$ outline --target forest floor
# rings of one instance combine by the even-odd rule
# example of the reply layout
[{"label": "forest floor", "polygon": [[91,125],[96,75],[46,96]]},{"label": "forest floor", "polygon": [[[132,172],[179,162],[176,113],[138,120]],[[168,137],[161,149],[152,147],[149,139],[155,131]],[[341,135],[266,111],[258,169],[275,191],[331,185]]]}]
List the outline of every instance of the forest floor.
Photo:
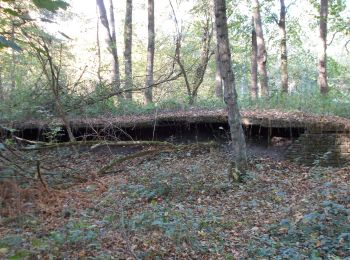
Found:
[{"label": "forest floor", "polygon": [[95,173],[118,154],[135,152],[138,148],[126,149],[101,147],[93,150],[89,149],[73,150],[69,148],[61,148],[53,150],[26,152],[26,157],[42,160],[43,177],[49,188],[33,180],[20,185],[14,182],[5,182],[0,185],[0,236],[0,258],[17,259],[48,259],[54,257],[61,259],[162,259],[166,258],[189,259],[254,259],[259,258],[308,259],[315,256],[324,259],[344,259],[350,256],[350,168],[338,168],[306,167],[284,161],[279,147],[270,151],[257,147],[250,147],[249,171],[244,183],[233,184],[228,180],[227,173],[229,155],[226,148],[214,150],[198,149],[174,152],[165,152],[155,156],[131,159],[113,168],[101,177]]}]

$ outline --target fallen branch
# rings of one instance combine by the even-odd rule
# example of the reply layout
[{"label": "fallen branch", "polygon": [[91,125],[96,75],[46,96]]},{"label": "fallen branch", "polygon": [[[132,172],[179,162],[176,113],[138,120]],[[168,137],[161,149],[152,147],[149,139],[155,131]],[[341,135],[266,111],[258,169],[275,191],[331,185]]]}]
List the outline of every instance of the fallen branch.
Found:
[{"label": "fallen branch", "polygon": [[104,174],[113,167],[126,161],[129,160],[137,158],[151,155],[155,155],[166,152],[181,151],[186,151],[195,149],[210,148],[214,148],[218,146],[218,144],[214,142],[210,142],[208,143],[198,143],[187,145],[173,145],[162,148],[164,149],[159,149],[145,150],[138,152],[122,157],[114,159],[107,164],[98,171],[97,174],[100,175]]},{"label": "fallen branch", "polygon": [[11,137],[20,143],[24,143],[32,145],[45,145],[45,142],[38,141],[34,141],[18,137],[14,135]]},{"label": "fallen branch", "polygon": [[100,175],[104,174],[113,167],[125,161],[148,155],[153,155],[161,153],[167,151],[171,151],[173,150],[165,149],[156,150],[147,150],[138,152],[119,158],[114,159],[111,161],[106,165],[100,169],[97,173]]},{"label": "fallen branch", "polygon": [[174,146],[174,145],[168,142],[154,141],[119,141],[115,142],[109,141],[103,141],[97,140],[99,141],[78,141],[59,143],[52,143],[38,144],[38,146],[32,147],[26,147],[19,149],[21,150],[30,151],[35,150],[39,150],[52,149],[64,147],[87,146],[91,146],[91,149],[94,149],[100,146],[157,146],[170,147]]}]

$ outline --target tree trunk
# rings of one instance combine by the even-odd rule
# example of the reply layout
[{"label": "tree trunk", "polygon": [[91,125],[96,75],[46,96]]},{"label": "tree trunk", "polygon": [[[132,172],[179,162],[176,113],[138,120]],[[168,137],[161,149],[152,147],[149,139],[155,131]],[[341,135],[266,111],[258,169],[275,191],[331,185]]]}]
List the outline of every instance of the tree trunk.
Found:
[{"label": "tree trunk", "polygon": [[208,63],[210,59],[211,56],[210,51],[211,42],[213,33],[212,24],[209,15],[208,15],[205,26],[203,28],[202,46],[200,56],[200,60],[195,71],[194,79],[192,85],[192,92],[190,100],[192,100],[192,105],[196,100],[199,88],[203,82]]},{"label": "tree trunk", "polygon": [[[118,54],[117,49],[116,33],[115,22],[114,11],[113,0],[110,0],[110,13],[111,25],[111,29],[110,38],[111,40],[109,45],[113,56],[114,61],[113,66],[113,80],[115,83],[115,87],[116,91],[120,91],[120,84],[121,86],[120,79],[120,71]],[[107,19],[107,15],[106,17],[106,21]]]},{"label": "tree trunk", "polygon": [[98,9],[96,5],[97,22],[96,25],[96,38],[97,50],[98,62],[97,75],[100,85],[102,81],[101,70],[101,56],[100,39],[100,30],[98,14]]},{"label": "tree trunk", "polygon": [[2,68],[0,65],[0,102],[3,101],[4,101],[5,97],[3,84],[2,77]]},{"label": "tree trunk", "polygon": [[216,46],[215,48],[215,54],[216,68],[215,85],[215,91],[216,97],[220,99],[221,100],[223,100],[223,85],[221,71],[221,66],[219,58],[219,52]]},{"label": "tree trunk", "polygon": [[[221,71],[221,65],[219,57],[218,43],[215,43],[214,53],[215,57],[216,68],[215,75],[215,94],[218,99],[223,100],[223,85]],[[215,17],[215,12],[213,2],[211,7],[212,11],[212,17]],[[215,28],[213,30],[215,42],[217,37],[217,34],[215,26],[214,27]]]},{"label": "tree trunk", "polygon": [[261,90],[261,95],[265,97],[268,96],[268,84],[267,67],[266,69],[267,61],[267,55],[264,38],[261,19],[259,1],[257,0],[253,0],[253,9],[255,28],[257,39],[258,55],[258,63],[259,79]]},{"label": "tree trunk", "polygon": [[110,16],[111,22],[109,23],[107,15],[105,6],[103,0],[96,0],[97,5],[99,9],[101,22],[106,29],[107,31],[107,41],[109,48],[109,52],[112,54],[113,58],[113,76],[112,81],[115,87],[115,91],[118,93],[120,90],[120,77],[119,62],[117,49],[116,36],[115,26],[114,11],[113,2],[114,1],[110,0]]},{"label": "tree trunk", "polygon": [[[132,0],[126,0],[126,11],[125,15],[124,36],[124,42],[125,48],[124,52],[125,68],[125,89],[132,89],[133,85],[132,74]],[[132,100],[132,92],[128,90],[125,94],[125,98],[129,100]]]},{"label": "tree trunk", "polygon": [[147,57],[146,78],[146,84],[145,95],[146,103],[149,104],[153,102],[153,88],[152,86],[154,82],[153,75],[154,64],[155,42],[155,38],[154,17],[154,0],[148,0],[148,40]]},{"label": "tree trunk", "polygon": [[[14,89],[15,89],[16,85],[16,56],[15,51],[12,47],[11,50],[11,67],[10,71],[11,83],[11,88]],[[13,43],[15,40],[15,27],[14,22],[12,19],[11,28],[11,38],[10,38]]]},{"label": "tree trunk", "polygon": [[327,56],[326,52],[327,48],[327,29],[328,7],[328,0],[321,0],[320,3],[320,22],[319,29],[320,49],[319,54],[318,69],[319,73],[318,78],[318,82],[321,94],[325,94],[328,92],[327,71]]},{"label": "tree trunk", "polygon": [[288,93],[289,88],[288,87],[288,78],[287,57],[287,46],[286,25],[286,7],[284,1],[285,0],[280,0],[280,19],[278,25],[279,25],[280,39],[280,55],[281,61],[280,68],[281,72],[282,90],[283,92]]},{"label": "tree trunk", "polygon": [[42,67],[43,73],[45,74],[46,78],[54,96],[55,102],[55,107],[57,111],[59,116],[64,124],[66,128],[70,141],[72,142],[76,141],[70,124],[62,105],[61,94],[62,87],[60,85],[60,74],[62,67],[62,43],[60,47],[59,58],[59,64],[55,64],[53,58],[51,54],[48,46],[43,37],[41,40],[42,49],[35,49],[37,56]]},{"label": "tree trunk", "polygon": [[214,0],[215,12],[215,21],[217,33],[217,41],[221,66],[221,71],[224,83],[224,100],[227,106],[228,112],[228,123],[229,123],[233,149],[234,152],[233,157],[233,162],[230,171],[230,177],[236,180],[240,180],[245,171],[247,166],[246,147],[245,138],[241,122],[241,118],[237,101],[237,94],[235,86],[235,80],[232,66],[227,24],[226,7],[225,0]]},{"label": "tree trunk", "polygon": [[252,39],[251,37],[252,44],[251,63],[251,98],[253,101],[257,99],[258,93],[258,82],[257,56],[257,40],[254,22],[254,17],[252,17]]}]

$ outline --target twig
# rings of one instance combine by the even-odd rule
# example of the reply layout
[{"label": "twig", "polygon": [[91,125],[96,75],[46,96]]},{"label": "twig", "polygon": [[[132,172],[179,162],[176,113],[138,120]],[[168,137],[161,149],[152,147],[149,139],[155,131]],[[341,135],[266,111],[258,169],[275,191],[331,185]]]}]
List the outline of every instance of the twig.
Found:
[{"label": "twig", "polygon": [[40,166],[40,162],[41,161],[37,160],[36,169],[37,167],[37,176],[43,186],[47,192],[49,191],[46,183],[43,179],[41,172]]},{"label": "twig", "polygon": [[349,54],[349,51],[347,46],[350,42],[350,40],[348,40],[345,44],[344,46],[348,54]]}]

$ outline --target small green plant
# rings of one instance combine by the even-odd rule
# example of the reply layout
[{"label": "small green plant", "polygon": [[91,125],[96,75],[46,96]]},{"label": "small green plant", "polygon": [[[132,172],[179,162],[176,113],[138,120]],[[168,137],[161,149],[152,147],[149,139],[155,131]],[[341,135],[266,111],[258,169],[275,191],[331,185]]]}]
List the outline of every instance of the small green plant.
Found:
[{"label": "small green plant", "polygon": [[60,137],[64,136],[64,131],[62,127],[60,126],[52,126],[48,131],[43,134],[45,137],[50,143],[53,142],[57,142],[60,138]]},{"label": "small green plant", "polygon": [[95,231],[95,226],[92,226],[82,221],[75,221],[71,222],[67,222],[65,229],[60,231],[54,231],[50,233],[49,239],[57,244],[61,246],[67,243],[72,244],[88,244],[94,241],[98,235],[96,229]]}]

